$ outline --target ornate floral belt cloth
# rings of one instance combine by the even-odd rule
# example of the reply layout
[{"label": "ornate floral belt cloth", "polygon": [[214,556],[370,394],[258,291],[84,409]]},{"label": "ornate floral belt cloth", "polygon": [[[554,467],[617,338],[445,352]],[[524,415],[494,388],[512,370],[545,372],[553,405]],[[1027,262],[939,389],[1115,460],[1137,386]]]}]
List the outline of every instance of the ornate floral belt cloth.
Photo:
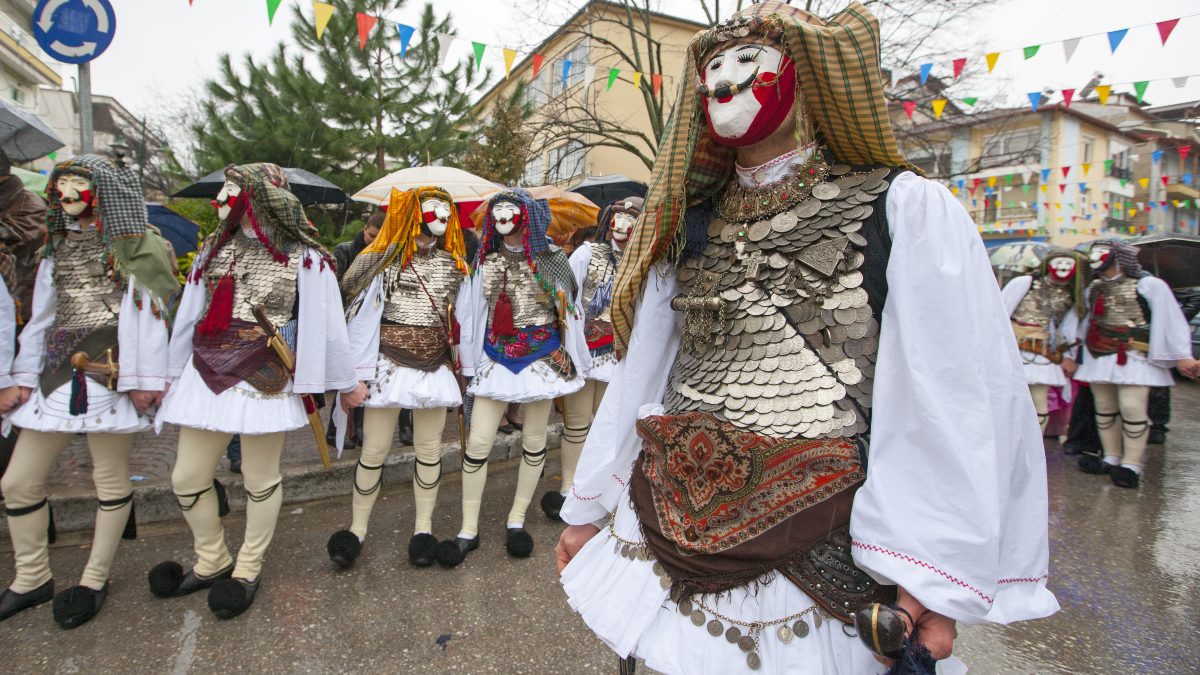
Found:
[{"label": "ornate floral belt cloth", "polygon": [[1086,338],[1086,344],[1090,353],[1095,357],[1099,357],[1116,354],[1119,365],[1124,365],[1127,361],[1127,352],[1131,349],[1149,353],[1149,330],[1145,328],[1105,327],[1093,323],[1089,326]]},{"label": "ornate floral belt cloth", "polygon": [[290,375],[268,343],[266,334],[257,324],[232,317],[228,329],[214,334],[202,334],[198,329],[193,336],[193,365],[205,383],[214,394],[220,394],[244,379],[262,393],[273,394],[284,391]]},{"label": "ornate floral belt cloth", "polygon": [[450,363],[450,351],[446,331],[442,326],[414,326],[390,324],[381,324],[380,329],[380,353],[397,365],[427,372],[434,372],[443,365]]},{"label": "ornate floral belt cloth", "polygon": [[531,326],[517,329],[513,336],[502,336],[490,331],[484,345],[484,351],[491,360],[502,365],[514,373],[519,373],[533,363],[543,358],[554,356],[561,348],[561,341],[556,325],[552,323],[538,326]]},{"label": "ornate floral belt cloth", "polygon": [[676,599],[698,593],[718,593],[743,586],[775,571],[796,583],[833,615],[847,622],[855,610],[892,592],[892,587],[881,587],[854,566],[849,549],[848,525],[854,493],[865,479],[856,444],[844,439],[778,439],[738,429],[708,413],[694,412],[680,415],[644,417],[637,425],[644,447],[631,479],[631,494],[649,551],[672,580],[672,594]]},{"label": "ornate floral belt cloth", "polygon": [[[47,396],[62,385],[70,381],[74,372],[74,368],[71,363],[71,356],[77,352],[87,353],[90,361],[100,363],[106,361],[108,350],[112,350],[111,357],[113,361],[119,362],[118,326],[114,325],[97,328],[65,329],[57,329],[51,332],[46,342],[47,357],[46,364],[40,378],[40,384],[43,394]],[[87,373],[89,377],[107,386],[107,380],[93,373]]]},{"label": "ornate floral belt cloth", "polygon": [[585,339],[588,347],[592,354],[598,356],[613,351],[613,342],[614,336],[612,324],[608,321],[599,320],[587,321],[585,327]]}]

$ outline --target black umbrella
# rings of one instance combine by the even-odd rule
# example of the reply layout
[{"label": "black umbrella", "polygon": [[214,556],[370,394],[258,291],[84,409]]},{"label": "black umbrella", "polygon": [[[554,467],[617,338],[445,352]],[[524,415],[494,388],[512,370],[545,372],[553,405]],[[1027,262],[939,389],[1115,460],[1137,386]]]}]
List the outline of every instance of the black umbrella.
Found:
[{"label": "black umbrella", "polygon": [[[338,186],[306,170],[295,168],[285,168],[284,171],[288,179],[292,193],[305,205],[316,204],[343,204],[350,201],[349,196]],[[218,170],[203,177],[195,183],[180,190],[171,196],[179,198],[201,198],[212,199],[217,196],[225,182],[224,170]]]},{"label": "black umbrella", "polygon": [[1162,234],[1129,239],[1128,243],[1136,245],[1139,249],[1139,261],[1146,270],[1163,279],[1172,289],[1195,287],[1200,287],[1200,236],[1185,234]]},{"label": "black umbrella", "polygon": [[44,123],[34,115],[21,109],[6,99],[0,98],[0,147],[13,162],[26,162],[41,158],[58,149],[64,147],[65,143]]},{"label": "black umbrella", "polygon": [[582,194],[602,209],[615,200],[635,196],[645,198],[647,191],[647,185],[620,174],[599,176],[590,176],[585,178],[578,184],[566,190]]},{"label": "black umbrella", "polygon": [[199,225],[158,203],[147,203],[147,209],[148,219],[151,224],[158,228],[163,237],[171,243],[177,257],[193,251],[197,250]]}]

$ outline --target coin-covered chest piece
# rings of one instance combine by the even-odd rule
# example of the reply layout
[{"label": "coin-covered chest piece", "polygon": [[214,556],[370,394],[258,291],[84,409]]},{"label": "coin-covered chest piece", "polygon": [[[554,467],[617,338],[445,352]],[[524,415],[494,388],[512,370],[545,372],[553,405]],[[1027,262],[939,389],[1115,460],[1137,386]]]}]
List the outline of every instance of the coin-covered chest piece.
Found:
[{"label": "coin-covered chest piece", "polygon": [[106,252],[99,231],[92,228],[83,232],[69,231],[57,246],[54,255],[53,280],[57,301],[53,332],[90,330],[117,325],[122,299],[120,284],[109,276],[105,262]]},{"label": "coin-covered chest piece", "polygon": [[496,305],[503,290],[511,304],[513,325],[517,327],[541,326],[555,322],[557,317],[552,297],[540,284],[531,270],[523,252],[512,252],[501,246],[497,255],[489,255],[483,265],[483,287],[489,310],[488,325],[491,326]]},{"label": "coin-covered chest piece", "polygon": [[[266,247],[239,230],[228,243],[219,250],[205,271],[205,281],[209,289],[209,304],[211,304],[214,290],[226,274],[233,277],[233,298],[232,318],[254,323],[253,307],[262,305],[269,320],[278,327],[293,320],[297,296],[297,277],[303,249],[298,245],[289,256],[287,264],[276,262]],[[209,314],[207,305],[204,314]]]},{"label": "coin-covered chest piece", "polygon": [[1147,327],[1148,322],[1140,302],[1137,290],[1138,283],[1137,279],[1121,276],[1113,280],[1098,278],[1092,282],[1093,290],[1091,296],[1093,308],[1092,319],[1099,327],[1117,329]]},{"label": "coin-covered chest piece", "polygon": [[620,251],[607,242],[592,242],[591,255],[583,285],[583,305],[587,313],[587,321],[596,321],[611,322],[611,289],[606,298],[597,298],[597,291],[603,288],[610,288],[620,259]]},{"label": "coin-covered chest piece", "polygon": [[463,277],[450,253],[443,250],[435,250],[431,254],[415,254],[402,270],[397,262],[389,265],[383,273],[383,321],[395,324],[422,327],[443,326],[445,322],[447,303],[457,295]]},{"label": "coin-covered chest piece", "polygon": [[741,428],[774,437],[847,437],[866,432],[879,328],[864,287],[864,220],[874,213],[876,199],[888,189],[888,169],[851,174],[845,165],[831,168],[832,180],[811,187],[811,196],[771,217],[740,223],[716,217],[710,224],[707,244],[701,255],[682,264],[678,272],[681,292],[672,302],[681,323],[682,345],[670,375],[666,404],[668,412],[702,411],[711,413]]},{"label": "coin-covered chest piece", "polygon": [[[1013,312],[1011,320],[1023,326],[1038,328],[1047,333],[1050,324],[1058,325],[1074,303],[1071,285],[1051,283],[1041,278],[1035,278],[1032,282],[1029,290]],[[1048,334],[1041,337],[1047,338]]]}]

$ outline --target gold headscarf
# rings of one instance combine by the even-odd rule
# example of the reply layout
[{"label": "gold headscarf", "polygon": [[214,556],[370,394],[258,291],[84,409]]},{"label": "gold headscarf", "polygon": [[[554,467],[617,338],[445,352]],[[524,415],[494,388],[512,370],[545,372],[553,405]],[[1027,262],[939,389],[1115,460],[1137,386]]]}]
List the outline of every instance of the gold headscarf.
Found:
[{"label": "gold headscarf", "polygon": [[436,186],[426,186],[403,191],[392,188],[387,215],[378,235],[354,260],[343,277],[343,291],[348,298],[354,298],[369,286],[372,279],[399,257],[401,267],[407,266],[417,248],[417,240],[423,223],[422,202],[429,199],[437,199],[450,204],[450,214],[444,238],[444,247],[454,258],[457,268],[465,275],[471,274],[465,258],[465,243],[456,205],[448,192]]},{"label": "gold headscarf", "polygon": [[806,12],[774,0],[749,6],[721,25],[695,34],[689,46],[676,107],[655,163],[645,208],[618,274],[613,306],[616,349],[624,353],[634,321],[634,312],[652,265],[665,258],[677,264],[686,244],[684,220],[687,209],[717,196],[731,178],[735,157],[734,148],[718,145],[706,129],[700,97],[696,91],[699,76],[698,63],[717,46],[754,36],[777,45],[794,63],[803,105],[797,105],[795,115],[805,116],[836,160],[843,163],[909,166],[898,148],[890,122],[880,74],[880,33],[877,19],[857,1],[825,22]]}]

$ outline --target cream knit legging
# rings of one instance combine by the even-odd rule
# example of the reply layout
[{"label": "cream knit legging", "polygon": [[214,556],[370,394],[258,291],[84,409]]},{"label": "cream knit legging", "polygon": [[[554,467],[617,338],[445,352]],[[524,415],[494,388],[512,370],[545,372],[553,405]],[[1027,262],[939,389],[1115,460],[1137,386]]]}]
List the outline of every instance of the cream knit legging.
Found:
[{"label": "cream knit legging", "polygon": [[[202,576],[210,576],[227,568],[232,560],[225,542],[224,531],[218,512],[218,501],[212,486],[219,459],[225,452],[232,434],[181,427],[177,459],[172,475],[173,490],[193,535],[196,557],[195,573]],[[258,579],[266,550],[273,536],[282,502],[280,464],[285,432],[260,435],[242,435],[242,470],[247,497],[245,537],[233,573],[234,577],[250,580]]]},{"label": "cream knit legging", "polygon": [[1148,406],[1149,386],[1092,382],[1090,386],[1094,395],[1097,425],[1107,463],[1114,466],[1121,465],[1141,473],[1142,459],[1147,444],[1149,427]]},{"label": "cream knit legging", "polygon": [[565,399],[564,427],[561,448],[561,479],[560,490],[564,495],[568,493],[572,485],[575,472],[594,417],[604,396],[608,382],[588,379],[579,391],[569,395]]},{"label": "cream knit legging", "polygon": [[[391,448],[401,408],[367,408],[364,412],[363,430],[364,444],[355,473],[352,501],[352,524],[350,530],[362,541],[366,537],[370,516],[381,486],[383,467]],[[447,413],[447,408],[412,409],[414,445],[416,456],[413,484],[415,507],[415,533],[432,533],[432,515],[436,502],[441,474],[441,440]]]},{"label": "cream knit legging", "polygon": [[[463,466],[462,487],[462,524],[460,536],[475,537],[478,532],[478,522],[487,475],[487,463],[501,419],[508,407],[508,402],[476,396],[473,405],[469,438]],[[547,427],[553,399],[525,403],[522,439],[523,455],[519,470],[515,497],[507,520],[508,526],[518,526],[524,523],[526,512],[537,486],[545,460]]]},{"label": "cream knit legging", "polygon": [[[49,510],[44,504],[47,497],[46,482],[60,455],[73,439],[75,434],[22,430],[0,485],[6,500],[7,520],[15,555],[16,575],[11,587],[16,592],[29,592],[51,579],[48,536]],[[93,464],[93,480],[100,505],[97,510],[91,550],[80,584],[99,591],[105,584],[132,506],[131,500],[116,505],[132,495],[129,473],[129,460],[134,434],[88,433],[87,440]],[[13,511],[28,511],[23,515],[12,515]],[[42,503],[41,509],[28,509]]]}]

